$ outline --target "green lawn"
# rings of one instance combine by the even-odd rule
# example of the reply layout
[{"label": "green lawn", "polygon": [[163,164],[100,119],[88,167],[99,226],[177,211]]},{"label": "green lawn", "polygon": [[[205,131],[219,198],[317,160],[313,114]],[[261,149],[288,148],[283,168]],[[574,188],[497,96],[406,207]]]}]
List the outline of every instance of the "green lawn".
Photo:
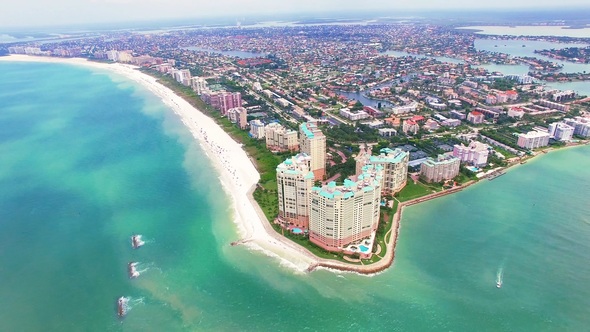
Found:
[{"label": "green lawn", "polygon": [[272,180],[268,180],[266,183],[262,184],[261,184],[265,189],[270,190],[277,190],[277,183],[276,179]]},{"label": "green lawn", "polygon": [[389,232],[392,227],[393,223],[393,218],[399,204],[397,200],[394,200],[392,209],[386,208],[381,208],[381,218],[379,226],[376,233],[375,239],[375,243],[381,245],[381,251],[378,256],[374,255],[368,260],[362,260],[366,264],[371,264],[381,260],[381,257],[384,257],[387,251],[387,240],[390,238],[385,236]]},{"label": "green lawn", "polygon": [[478,180],[474,173],[473,172],[473,176],[467,176],[466,174],[460,173],[459,174],[454,180],[460,184],[464,184],[470,181],[476,181]]},{"label": "green lawn", "polygon": [[260,207],[271,224],[273,224],[274,220],[278,214],[278,199],[277,192],[273,190],[265,190],[258,188],[254,191],[253,196]]},{"label": "green lawn", "polygon": [[406,186],[398,193],[397,192],[396,196],[400,202],[402,202],[421,197],[432,193],[432,189],[428,187],[420,182],[414,184],[413,180],[408,179]]},{"label": "green lawn", "polygon": [[496,146],[495,146],[492,148],[501,154],[506,158],[504,159],[509,159],[515,157],[517,157],[517,155],[510,152],[500,147]]}]

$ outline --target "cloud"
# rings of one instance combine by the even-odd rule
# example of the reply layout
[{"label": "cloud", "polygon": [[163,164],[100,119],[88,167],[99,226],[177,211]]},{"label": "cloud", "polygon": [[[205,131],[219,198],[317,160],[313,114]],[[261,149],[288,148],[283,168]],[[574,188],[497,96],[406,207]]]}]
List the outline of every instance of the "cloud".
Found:
[{"label": "cloud", "polygon": [[9,26],[26,26],[35,25],[92,23],[184,18],[192,18],[219,16],[236,17],[293,13],[315,12],[322,13],[350,11],[380,11],[385,15],[393,15],[397,12],[404,10],[478,9],[527,8],[541,9],[545,7],[555,7],[566,8],[588,6],[587,0],[564,0],[558,3],[553,0],[496,0],[492,2],[484,2],[468,0],[395,0],[391,1],[375,0],[202,0],[51,0],[51,5],[47,5],[47,0],[17,0],[2,6],[0,13],[0,25]]}]

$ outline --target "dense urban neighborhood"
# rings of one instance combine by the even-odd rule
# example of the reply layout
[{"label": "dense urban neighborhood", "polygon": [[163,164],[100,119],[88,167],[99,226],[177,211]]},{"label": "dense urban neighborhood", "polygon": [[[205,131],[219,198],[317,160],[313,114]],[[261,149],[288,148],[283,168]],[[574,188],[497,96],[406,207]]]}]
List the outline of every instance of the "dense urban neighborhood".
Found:
[{"label": "dense urban neighborhood", "polygon": [[[352,264],[372,263],[380,260],[393,240],[388,234],[395,224],[394,213],[404,204],[453,192],[482,179],[492,179],[503,174],[505,168],[554,148],[586,143],[590,133],[590,98],[573,90],[550,87],[549,82],[590,82],[589,72],[566,72],[557,60],[588,64],[588,47],[535,50],[542,58],[478,50],[474,45],[475,39],[486,39],[501,45],[514,37],[484,36],[452,26],[421,24],[329,25],[311,25],[272,27],[235,27],[148,32],[122,31],[40,42],[2,44],[1,53],[57,57],[81,57],[96,61],[129,64],[154,77],[217,121],[236,141],[241,142],[262,176],[253,196],[276,231],[304,246],[320,257],[333,258]],[[489,69],[492,65],[528,69],[525,73],[511,74]],[[570,38],[527,37],[519,40],[539,40],[553,42],[572,42]]]}]

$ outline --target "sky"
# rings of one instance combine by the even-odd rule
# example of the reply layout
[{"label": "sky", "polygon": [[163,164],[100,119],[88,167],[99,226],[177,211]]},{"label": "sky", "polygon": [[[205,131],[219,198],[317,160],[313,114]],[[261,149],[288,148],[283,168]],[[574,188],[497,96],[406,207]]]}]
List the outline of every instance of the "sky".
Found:
[{"label": "sky", "polygon": [[461,0],[297,0],[0,0],[0,27],[27,27],[91,23],[129,22],[153,20],[164,20],[180,18],[219,17],[246,17],[256,15],[266,15],[292,13],[322,13],[352,11],[379,11],[386,15],[395,15],[396,11],[446,10],[463,9],[471,10],[484,9],[540,9],[558,6],[562,8],[583,7],[590,8],[590,2],[586,0],[564,0],[557,2],[553,0],[501,0],[483,1]]}]

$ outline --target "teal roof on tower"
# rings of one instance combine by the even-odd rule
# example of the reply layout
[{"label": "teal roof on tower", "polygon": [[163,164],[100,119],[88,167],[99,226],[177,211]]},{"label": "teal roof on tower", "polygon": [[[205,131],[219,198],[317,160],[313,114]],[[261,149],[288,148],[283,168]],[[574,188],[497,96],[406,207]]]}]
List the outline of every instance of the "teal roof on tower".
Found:
[{"label": "teal roof on tower", "polygon": [[356,187],[356,182],[353,181],[349,179],[345,179],[344,182],[344,187],[349,188],[349,189],[354,187],[355,185]]},{"label": "teal roof on tower", "polygon": [[[276,172],[283,172],[289,174],[295,174],[300,173],[307,171],[309,171],[308,167],[309,157],[306,153],[299,153],[292,157],[285,159],[281,164],[277,165]],[[306,178],[309,174],[306,172],[305,174]]]},{"label": "teal roof on tower", "polygon": [[339,197],[346,199],[353,197],[359,192],[369,192],[375,190],[380,184],[380,176],[370,170],[377,169],[381,169],[381,166],[368,165],[367,170],[358,176],[356,181],[349,179],[345,179],[342,185],[337,185],[336,182],[332,181],[322,187],[313,187],[312,191],[325,198],[332,199]]},{"label": "teal roof on tower", "polygon": [[309,138],[313,138],[314,136],[312,132],[311,132],[307,126],[307,123],[302,123],[300,127],[305,136]]},{"label": "teal roof on tower", "polygon": [[394,163],[398,163],[408,156],[408,153],[400,149],[393,150],[388,148],[384,148],[380,150],[380,155],[376,156],[370,156],[370,163],[381,163],[385,162]]},{"label": "teal roof on tower", "polygon": [[300,125],[300,129],[303,134],[308,138],[315,138],[314,130],[315,131],[319,130],[318,129],[317,125],[315,123],[311,122],[305,122]]}]

